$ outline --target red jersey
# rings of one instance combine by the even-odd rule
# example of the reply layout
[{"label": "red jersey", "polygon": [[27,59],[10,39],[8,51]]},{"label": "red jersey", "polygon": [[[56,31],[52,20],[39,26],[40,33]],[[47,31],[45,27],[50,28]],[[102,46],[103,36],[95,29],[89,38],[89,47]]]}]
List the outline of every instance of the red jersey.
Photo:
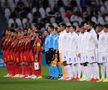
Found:
[{"label": "red jersey", "polygon": [[36,52],[38,47],[40,50],[41,52],[42,50],[41,46],[42,44],[41,39],[37,38],[34,42],[34,46],[33,44],[34,48],[33,47],[35,53]]}]

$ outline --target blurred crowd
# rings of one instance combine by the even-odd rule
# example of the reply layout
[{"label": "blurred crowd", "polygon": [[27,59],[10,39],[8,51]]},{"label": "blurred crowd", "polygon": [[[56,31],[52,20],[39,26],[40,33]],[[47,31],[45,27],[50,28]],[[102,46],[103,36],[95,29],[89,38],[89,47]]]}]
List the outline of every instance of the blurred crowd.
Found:
[{"label": "blurred crowd", "polygon": [[4,14],[8,22],[8,27],[19,28],[23,27],[24,28],[28,26],[30,24],[35,23],[39,26],[39,30],[43,31],[47,28],[49,24],[53,24],[55,26],[61,22],[63,22],[67,25],[71,24],[75,26],[79,25],[85,20],[90,20],[94,22],[96,24],[100,24],[104,25],[104,24],[108,23],[108,6],[108,1],[106,0],[1,0],[0,4],[4,12]]}]

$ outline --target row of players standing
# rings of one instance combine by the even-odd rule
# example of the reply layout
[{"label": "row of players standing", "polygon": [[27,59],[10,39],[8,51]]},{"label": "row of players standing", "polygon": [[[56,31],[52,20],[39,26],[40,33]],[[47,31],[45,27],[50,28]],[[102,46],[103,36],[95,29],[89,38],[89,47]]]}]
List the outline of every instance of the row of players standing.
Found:
[{"label": "row of players standing", "polygon": [[[42,78],[41,72],[42,66],[42,43],[40,38],[39,37],[39,32],[38,32],[36,27],[34,26],[36,25],[32,25],[30,28],[22,29],[17,29],[19,30],[12,29],[6,30],[6,32],[4,34],[1,44],[2,44],[3,54],[3,59],[7,69],[7,75],[3,77],[10,77],[15,78],[13,77],[27,78],[31,78],[33,79],[38,78]],[[37,63],[37,66],[33,64]]]},{"label": "row of players standing", "polygon": [[[55,28],[51,25],[48,26],[48,30],[49,34],[46,38],[45,41],[45,46],[46,60],[49,67],[49,74],[48,79],[53,79],[51,78],[58,79],[58,77],[62,77],[59,79],[68,80],[79,80],[83,81],[84,80],[96,82],[99,81],[108,81],[108,26],[107,24],[103,26],[104,25],[97,25],[96,30],[93,27],[93,23],[89,21],[88,21],[86,22],[85,22],[81,25],[77,27],[75,27],[71,25],[65,26],[64,24],[60,24],[59,26]],[[99,72],[99,71],[101,71],[101,78]],[[99,65],[102,68],[100,69],[99,70]]]}]

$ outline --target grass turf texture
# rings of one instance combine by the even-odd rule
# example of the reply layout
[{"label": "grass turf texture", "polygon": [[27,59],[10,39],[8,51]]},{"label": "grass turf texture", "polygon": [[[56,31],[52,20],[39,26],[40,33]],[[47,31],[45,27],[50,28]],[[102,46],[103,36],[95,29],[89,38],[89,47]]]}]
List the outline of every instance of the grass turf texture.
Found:
[{"label": "grass turf texture", "polygon": [[38,80],[27,79],[13,78],[15,79],[9,78],[5,78],[2,76],[6,74],[6,68],[0,68],[0,90],[108,90],[108,83],[105,83],[101,82],[95,83],[83,81],[84,82],[80,81],[64,81],[54,80],[50,80],[44,79],[47,77],[48,73],[48,69],[45,67],[43,67],[43,78]]}]

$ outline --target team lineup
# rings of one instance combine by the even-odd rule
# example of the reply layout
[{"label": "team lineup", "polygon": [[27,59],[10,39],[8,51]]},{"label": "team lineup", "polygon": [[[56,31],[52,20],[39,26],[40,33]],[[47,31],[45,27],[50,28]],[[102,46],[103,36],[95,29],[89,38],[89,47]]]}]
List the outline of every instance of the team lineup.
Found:
[{"label": "team lineup", "polygon": [[66,80],[77,80],[81,81],[98,82],[102,81],[103,82],[108,82],[108,25],[98,25],[94,28],[92,22],[88,21],[87,21],[83,23],[83,24],[76,27],[70,24],[66,25],[62,23],[55,27],[53,25],[49,25],[46,31],[45,30],[46,37],[42,45],[42,41],[39,37],[39,32],[37,31],[35,26],[31,26],[31,27],[24,31],[19,32],[12,29],[10,30],[6,30],[6,31],[2,40],[2,44],[3,52],[4,62],[6,66],[8,74],[4,77],[10,77],[14,78],[16,77],[25,78],[29,78],[33,79],[38,78],[42,78],[42,51],[44,50],[47,65],[48,65],[49,70],[49,74],[47,78],[47,79]]},{"label": "team lineup", "polygon": [[[38,78],[42,78],[41,73],[42,63],[41,65],[42,61],[42,49],[41,47],[42,43],[38,36],[38,31],[37,33],[36,29],[34,25],[32,25],[30,30],[30,27],[27,32],[27,28],[24,32],[22,29],[19,29],[19,31],[16,31],[13,29],[6,30],[5,34],[4,32],[4,36],[2,40],[3,55],[4,59],[4,63],[6,64],[6,69],[7,67],[8,74],[5,76],[3,77],[10,77],[15,78],[13,77],[28,78],[36,78],[37,75]],[[34,62],[38,62],[39,63],[34,63]],[[39,65],[39,69],[38,67]]]}]

